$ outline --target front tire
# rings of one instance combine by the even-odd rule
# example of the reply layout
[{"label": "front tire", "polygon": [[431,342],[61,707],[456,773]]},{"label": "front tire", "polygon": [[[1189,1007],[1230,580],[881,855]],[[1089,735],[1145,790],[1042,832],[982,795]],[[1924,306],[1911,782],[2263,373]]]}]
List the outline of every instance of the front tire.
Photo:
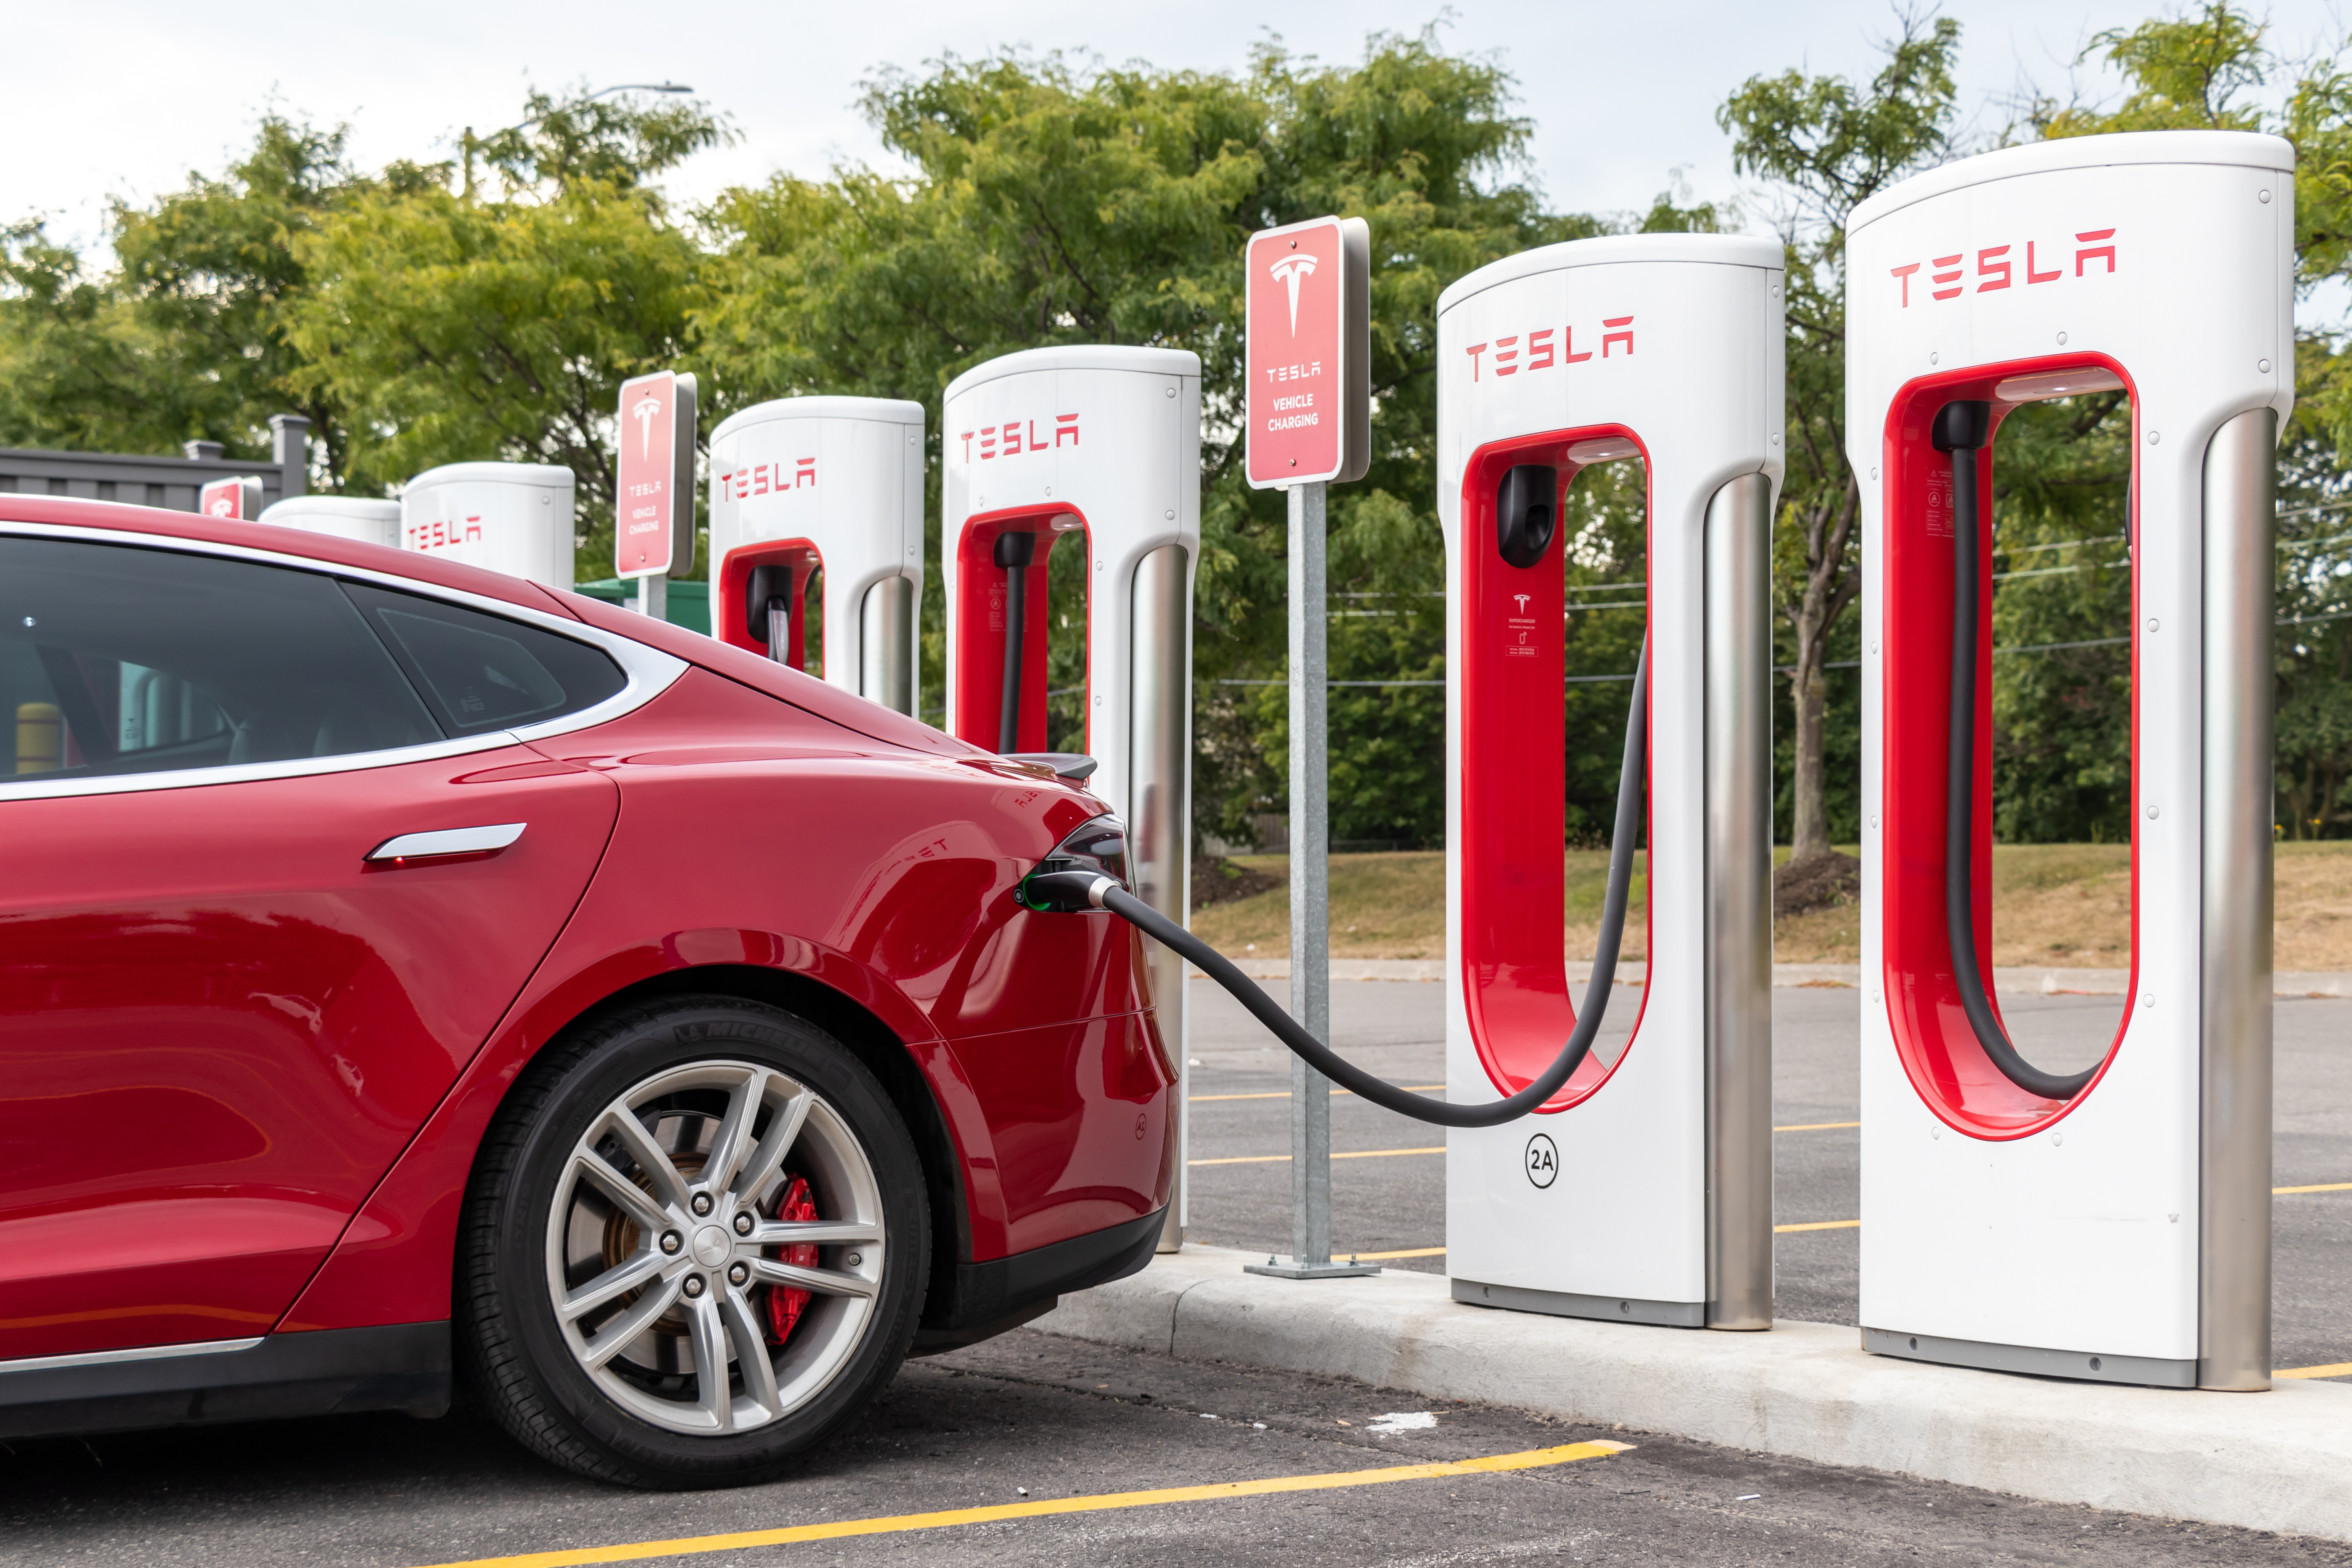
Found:
[{"label": "front tire", "polygon": [[542,1053],[509,1095],[478,1154],[461,1230],[457,1292],[460,1350],[475,1387],[511,1435],[547,1458],[584,1474],[633,1486],[668,1489],[747,1484],[772,1478],[856,1416],[896,1374],[919,1317],[929,1252],[929,1214],[919,1161],[903,1121],[871,1072],[834,1037],[782,1009],[730,998],[684,997],[606,1016]]}]

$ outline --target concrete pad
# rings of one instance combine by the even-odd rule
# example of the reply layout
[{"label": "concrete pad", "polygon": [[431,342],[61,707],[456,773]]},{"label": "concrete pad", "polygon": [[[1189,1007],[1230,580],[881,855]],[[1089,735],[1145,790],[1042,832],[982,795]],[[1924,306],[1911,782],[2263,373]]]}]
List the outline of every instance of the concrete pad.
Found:
[{"label": "concrete pad", "polygon": [[1438,1397],[1473,1399],[1585,1423],[1605,1423],[1832,1465],[1869,1468],[2049,1500],[2337,1540],[2352,1540],[2352,1386],[2291,1380],[2256,1394],[2137,1389],[1927,1365],[1864,1353],[1853,1328],[1785,1321],[1767,1333],[1725,1333],[1550,1318],[1454,1303],[1444,1277],[1406,1273],[1298,1283],[1241,1273],[1257,1255],[1190,1246],[1129,1279],[1072,1296],[1030,1326],[1053,1334],[1178,1356],[1351,1378]]}]

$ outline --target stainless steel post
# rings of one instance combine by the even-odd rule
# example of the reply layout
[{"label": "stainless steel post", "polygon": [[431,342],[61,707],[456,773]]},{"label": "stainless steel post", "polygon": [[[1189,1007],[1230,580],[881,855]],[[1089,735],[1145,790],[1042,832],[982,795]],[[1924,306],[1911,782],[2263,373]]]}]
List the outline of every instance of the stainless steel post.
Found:
[{"label": "stainless steel post", "polygon": [[915,630],[914,584],[910,577],[895,576],[872,584],[864,595],[860,614],[859,695],[910,716],[915,715]]},{"label": "stainless steel post", "polygon": [[1712,497],[1706,519],[1706,853],[1708,912],[1706,959],[1706,1326],[1727,1330],[1769,1330],[1773,1308],[1770,964],[1770,871],[1772,806],[1769,479],[1759,472],[1733,479]]},{"label": "stainless steel post", "polygon": [[642,614],[657,620],[667,620],[667,577],[662,574],[654,574],[640,577],[639,607]]},{"label": "stainless steel post", "polygon": [[2202,492],[2201,1146],[2199,1386],[2256,1392],[2271,1386],[2273,830],[2272,680],[2275,412],[2264,407],[2236,416],[2215,434],[2205,455]]},{"label": "stainless steel post", "polygon": [[[1290,883],[1290,1013],[1318,1040],[1328,1043],[1328,621],[1326,612],[1326,484],[1311,482],[1288,490],[1288,546],[1290,560],[1288,745]],[[1310,1266],[1329,1263],[1329,1084],[1326,1077],[1293,1057],[1291,1120],[1294,1264]]]},{"label": "stainless steel post", "polygon": [[[1289,676],[1290,1015],[1318,1040],[1328,1043],[1328,684],[1325,560],[1327,485],[1316,481],[1288,488]],[[1289,1263],[1246,1266],[1249,1271],[1297,1279],[1379,1272],[1376,1267],[1332,1263],[1329,1200],[1329,1079],[1294,1056],[1291,1065],[1293,1254]]]},{"label": "stainless steel post", "polygon": [[[1129,750],[1127,819],[1137,897],[1178,924],[1189,926],[1189,847],[1191,559],[1185,546],[1169,543],[1139,563],[1133,584],[1132,713]],[[1183,1239],[1189,1139],[1185,961],[1180,954],[1145,939],[1157,1024],[1178,1072],[1173,1093],[1177,1152],[1175,1184],[1158,1250],[1176,1252]]]}]

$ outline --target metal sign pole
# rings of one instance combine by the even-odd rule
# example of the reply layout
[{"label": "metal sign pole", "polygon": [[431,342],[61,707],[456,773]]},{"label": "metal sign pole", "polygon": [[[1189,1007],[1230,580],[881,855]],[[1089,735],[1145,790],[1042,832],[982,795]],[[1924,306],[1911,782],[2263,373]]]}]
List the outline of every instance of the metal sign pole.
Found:
[{"label": "metal sign pole", "polygon": [[[1325,553],[1326,484],[1295,485],[1288,493],[1288,545],[1291,555],[1289,737],[1290,801],[1290,1013],[1318,1040],[1328,1043],[1328,710]],[[1308,1267],[1330,1262],[1328,1079],[1297,1056],[1292,1057],[1293,1262]]]},{"label": "metal sign pole", "polygon": [[[1289,559],[1290,1014],[1317,1040],[1329,1043],[1326,552],[1327,481],[1360,479],[1369,463],[1369,226],[1364,219],[1326,217],[1258,232],[1246,248],[1245,472],[1251,487],[1286,491]],[[1296,1279],[1379,1273],[1377,1266],[1331,1262],[1329,1079],[1295,1057],[1292,1062],[1293,1257],[1246,1267],[1250,1272]]]},{"label": "metal sign pole", "polygon": [[[1318,1040],[1329,1041],[1328,940],[1328,676],[1325,555],[1327,485],[1319,480],[1288,487],[1289,662],[1290,1015]],[[1294,1055],[1291,1063],[1293,1252],[1290,1262],[1244,1266],[1251,1272],[1291,1279],[1378,1274],[1378,1266],[1331,1261],[1329,1079]]]}]

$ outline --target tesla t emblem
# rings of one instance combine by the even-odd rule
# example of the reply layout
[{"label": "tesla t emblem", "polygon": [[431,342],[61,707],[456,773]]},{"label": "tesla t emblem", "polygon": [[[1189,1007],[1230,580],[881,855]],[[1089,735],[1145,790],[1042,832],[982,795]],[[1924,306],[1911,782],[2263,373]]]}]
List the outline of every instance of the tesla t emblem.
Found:
[{"label": "tesla t emblem", "polygon": [[1539,1189],[1547,1189],[1556,1182],[1559,1172],[1557,1149],[1552,1140],[1547,1134],[1538,1133],[1530,1137],[1526,1151],[1526,1172],[1532,1184]]},{"label": "tesla t emblem", "polygon": [[1513,595],[1517,603],[1520,614],[1524,615],[1526,605],[1531,595],[1524,593]]},{"label": "tesla t emblem", "polygon": [[639,420],[641,430],[641,457],[649,457],[651,424],[662,410],[663,403],[657,395],[647,393],[640,397],[631,407],[631,415]]},{"label": "tesla t emblem", "polygon": [[1309,254],[1301,253],[1283,258],[1273,264],[1269,271],[1275,279],[1286,283],[1287,289],[1290,330],[1295,336],[1300,285],[1305,278],[1312,275],[1317,267],[1317,258]]}]

